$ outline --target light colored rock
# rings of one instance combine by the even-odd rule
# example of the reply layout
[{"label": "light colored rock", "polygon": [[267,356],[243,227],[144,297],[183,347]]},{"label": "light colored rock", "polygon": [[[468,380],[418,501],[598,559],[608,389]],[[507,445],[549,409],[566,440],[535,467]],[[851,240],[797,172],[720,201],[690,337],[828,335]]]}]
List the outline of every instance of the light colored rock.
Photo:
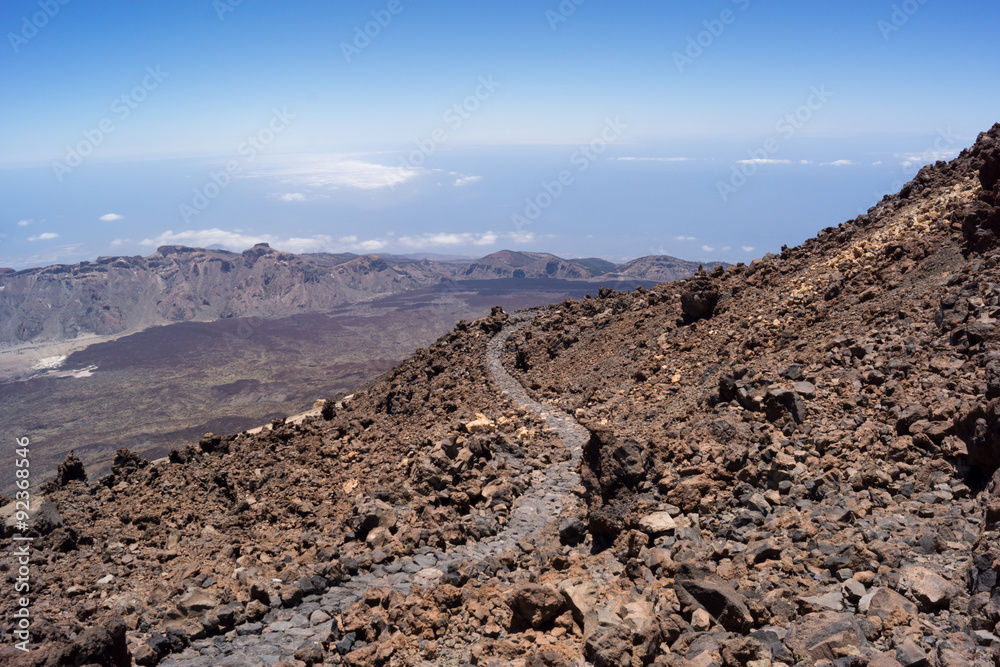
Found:
[{"label": "light colored rock", "polygon": [[201,589],[194,589],[184,594],[180,599],[177,604],[178,609],[186,615],[190,616],[199,615],[204,612],[216,608],[220,604],[219,599],[208,591]]},{"label": "light colored rock", "polygon": [[390,531],[386,528],[380,526],[373,529],[367,536],[365,541],[367,546],[371,549],[379,549],[392,539]]},{"label": "light colored rock", "polygon": [[901,588],[909,592],[909,597],[916,602],[921,611],[929,612],[941,608],[947,607],[951,599],[959,593],[959,587],[928,569],[923,567],[912,565],[905,565],[902,571]]},{"label": "light colored rock", "polygon": [[625,627],[625,624],[619,616],[613,612],[609,605],[606,605],[598,607],[594,607],[586,614],[583,625],[584,637],[591,637],[597,634],[604,628],[608,628]]},{"label": "light colored rock", "polygon": [[627,603],[620,605],[616,611],[626,624],[638,633],[644,633],[649,628],[657,624],[657,618],[653,603],[643,599],[633,599]]},{"label": "light colored rock", "polygon": [[475,419],[465,424],[466,430],[470,433],[474,434],[479,433],[492,433],[496,431],[496,426],[494,422],[484,415],[478,412]]},{"label": "light colored rock", "polygon": [[698,608],[692,614],[691,624],[694,629],[699,632],[704,632],[709,630],[711,626],[711,615],[703,609]]},{"label": "light colored rock", "polygon": [[722,667],[723,663],[718,651],[703,651],[696,656],[689,659],[687,658],[681,663],[683,667]]},{"label": "light colored rock", "polygon": [[852,579],[850,579],[842,584],[842,592],[844,597],[849,601],[853,603],[857,603],[868,592],[864,585],[857,581]]},{"label": "light colored rock", "polygon": [[648,534],[655,536],[662,535],[674,531],[677,527],[675,521],[668,512],[664,511],[651,513],[639,520],[639,528]]},{"label": "light colored rock", "polygon": [[559,586],[559,590],[566,599],[577,623],[582,626],[586,617],[596,606],[598,599],[599,589],[596,583],[589,581],[566,581]]},{"label": "light colored rock", "polygon": [[843,611],[844,607],[843,602],[843,595],[838,591],[832,591],[820,596],[799,597],[797,601],[800,613],[805,614],[827,611]]},{"label": "light colored rock", "polygon": [[[44,495],[32,495],[28,504],[27,516],[25,522],[28,528],[43,534],[63,525],[63,521],[54,502]],[[0,517],[8,531],[19,532],[24,532],[24,529],[18,527],[18,512],[23,510],[23,502],[19,504],[17,500],[0,508]]]},{"label": "light colored rock", "polygon": [[444,572],[436,568],[424,568],[414,575],[415,582],[422,586],[429,586],[439,583],[444,577]]}]

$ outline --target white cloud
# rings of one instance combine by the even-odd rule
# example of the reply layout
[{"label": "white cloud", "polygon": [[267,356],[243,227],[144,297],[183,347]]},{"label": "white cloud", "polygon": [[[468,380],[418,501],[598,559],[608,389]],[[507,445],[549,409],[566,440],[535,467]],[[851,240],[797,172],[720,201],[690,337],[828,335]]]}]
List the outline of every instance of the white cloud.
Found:
[{"label": "white cloud", "polygon": [[948,149],[950,150],[933,151],[929,151],[922,153],[913,153],[895,154],[895,157],[902,159],[901,165],[905,168],[909,168],[917,166],[923,166],[927,164],[932,164],[940,160],[948,160],[953,158],[960,154],[958,150]]},{"label": "white cloud", "polygon": [[33,221],[32,219],[22,219],[16,224],[19,226],[26,226],[30,225]]},{"label": "white cloud", "polygon": [[740,248],[745,252],[750,252],[754,251],[755,248],[752,246],[745,245]]},{"label": "white cloud", "polygon": [[196,247],[204,247],[215,245],[234,251],[241,251],[260,243],[266,243],[278,250],[295,253],[332,251],[337,252],[373,252],[383,248],[388,244],[379,238],[360,241],[355,235],[337,238],[327,235],[316,235],[309,237],[297,237],[283,238],[268,234],[255,235],[242,233],[241,231],[228,231],[214,228],[205,230],[188,230],[180,232],[167,231],[154,238],[141,240],[140,245],[147,246],[176,245],[188,245]]},{"label": "white cloud", "polygon": [[59,234],[49,232],[51,233],[43,233],[39,235],[29,237],[27,240],[31,242],[38,241],[44,241],[51,240],[59,238]]},{"label": "white cloud", "polygon": [[124,216],[118,214],[110,213],[100,217],[99,220],[106,222],[111,222],[121,220]]},{"label": "white cloud", "polygon": [[800,164],[805,165],[814,164],[814,162],[809,160],[800,160]]},{"label": "white cloud", "polygon": [[117,238],[119,239],[114,239],[110,244],[111,247],[117,247],[122,245],[128,240]]},{"label": "white cloud", "polygon": [[352,249],[363,252],[375,252],[381,250],[386,247],[387,243],[380,239],[373,239],[351,244],[353,245],[348,246]]},{"label": "white cloud", "polygon": [[714,252],[715,248],[707,245],[702,245],[701,249],[705,252]]},{"label": "white cloud", "polygon": [[874,162],[873,161],[872,166],[878,166],[883,164],[883,163],[880,159],[879,161]]},{"label": "white cloud", "polygon": [[738,160],[736,164],[791,164],[792,160],[782,159],[756,158],[752,159]]},{"label": "white cloud", "polygon": [[466,176],[459,178],[454,182],[454,186],[459,187],[473,183],[478,182],[482,180],[482,176],[473,175],[475,176]]},{"label": "white cloud", "polygon": [[836,167],[845,166],[850,166],[855,164],[853,161],[844,159],[834,161],[821,163],[821,166],[838,166]]},{"label": "white cloud", "polygon": [[401,245],[411,248],[423,248],[435,246],[455,247],[460,246],[484,246],[493,245],[501,239],[508,240],[519,244],[532,243],[537,237],[532,233],[523,231],[500,234],[490,231],[480,233],[428,233],[417,236],[402,236],[397,240]]},{"label": "white cloud", "polygon": [[684,236],[683,235],[675,237],[675,240],[688,242],[689,241],[695,241],[697,237],[689,236]]},{"label": "white cloud", "polygon": [[682,162],[693,161],[693,158],[673,157],[620,157],[614,159],[618,161],[636,161],[659,162]]},{"label": "white cloud", "polygon": [[401,185],[427,172],[423,169],[400,166],[396,167],[373,163],[342,155],[300,155],[292,157],[279,157],[259,158],[262,162],[254,168],[245,171],[244,176],[270,178],[280,183],[308,188],[344,188],[372,190]]},{"label": "white cloud", "polygon": [[291,192],[287,193],[272,193],[267,196],[270,199],[286,202],[301,202],[320,199],[329,199],[329,195],[310,193]]},{"label": "white cloud", "polygon": [[479,246],[492,245],[500,238],[495,232],[486,232],[481,234],[469,233],[430,233],[417,236],[406,236],[398,238],[400,243],[410,248],[421,248],[431,246],[463,246],[472,245]]}]

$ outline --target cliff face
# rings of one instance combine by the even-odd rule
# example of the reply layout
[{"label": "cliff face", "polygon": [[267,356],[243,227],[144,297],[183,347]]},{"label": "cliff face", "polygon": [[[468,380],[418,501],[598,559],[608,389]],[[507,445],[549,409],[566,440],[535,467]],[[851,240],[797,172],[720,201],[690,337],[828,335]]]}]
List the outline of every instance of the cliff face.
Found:
[{"label": "cliff face", "polygon": [[[147,257],[109,257],[73,265],[59,265],[22,271],[0,270],[0,346],[61,341],[85,334],[106,335],[143,330],[151,326],[187,321],[212,321],[225,318],[258,317],[274,318],[300,314],[325,312],[334,307],[437,284],[443,280],[485,280],[511,278],[545,278],[582,280],[596,277],[590,269],[550,254],[501,251],[466,265],[374,255],[297,255],[276,251],[263,243],[241,253],[166,245]],[[657,280],[663,275],[661,270],[646,266],[630,268],[626,279]],[[674,268],[670,276],[692,274],[698,265],[671,258],[659,258]]]},{"label": "cliff face", "polygon": [[327,271],[302,258],[259,245],[241,254],[165,245],[148,257],[113,257],[71,266],[62,265],[17,272],[0,278],[0,342],[7,344],[52,341],[76,337],[80,333],[108,334],[139,330],[158,324],[181,321],[206,321],[229,317],[282,316],[336,306],[358,295]]},{"label": "cliff face", "polygon": [[[54,503],[40,510],[37,574],[52,585],[40,591],[33,612],[44,619],[49,665],[91,649],[96,664],[113,664],[127,648],[139,664],[206,665],[219,658],[248,665],[265,655],[294,664],[575,666],[908,665],[995,667],[1000,653],[1000,339],[1000,249],[995,221],[998,125],[954,161],[925,168],[905,188],[858,217],[777,256],[630,293],[603,290],[595,297],[510,316],[500,312],[457,329],[347,400],[327,402],[304,424],[278,423],[260,433],[211,436],[153,466],[121,451],[110,478],[86,483],[72,458],[48,491]],[[13,600],[0,597],[2,618],[11,618]]]}]

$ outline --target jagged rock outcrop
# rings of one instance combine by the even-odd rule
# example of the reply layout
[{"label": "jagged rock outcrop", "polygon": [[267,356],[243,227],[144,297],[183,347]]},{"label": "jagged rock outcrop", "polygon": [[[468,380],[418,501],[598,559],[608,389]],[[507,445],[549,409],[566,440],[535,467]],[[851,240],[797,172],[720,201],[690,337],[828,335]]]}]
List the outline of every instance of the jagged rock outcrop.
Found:
[{"label": "jagged rock outcrop", "polygon": [[984,252],[1000,245],[1000,123],[981,136],[976,145],[969,153],[969,157],[978,168],[978,174],[982,192],[961,212],[962,230],[970,250],[976,252]]}]

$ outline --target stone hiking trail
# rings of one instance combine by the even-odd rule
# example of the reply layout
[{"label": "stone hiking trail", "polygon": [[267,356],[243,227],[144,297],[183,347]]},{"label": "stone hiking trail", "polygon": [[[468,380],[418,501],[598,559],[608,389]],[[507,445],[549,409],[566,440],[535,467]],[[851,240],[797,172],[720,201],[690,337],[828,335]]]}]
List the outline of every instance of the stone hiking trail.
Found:
[{"label": "stone hiking trail", "polygon": [[[505,529],[490,539],[440,552],[424,546],[412,556],[373,566],[367,574],[360,572],[339,586],[330,587],[323,595],[310,596],[295,608],[272,609],[262,623],[249,623],[236,627],[236,638],[220,636],[195,641],[184,652],[160,661],[161,667],[241,667],[276,664],[291,659],[298,648],[311,641],[324,642],[333,624],[331,617],[346,610],[372,588],[390,587],[405,595],[416,585],[428,586],[438,582],[444,573],[464,559],[487,569],[490,561],[524,538],[536,533],[556,519],[581,482],[577,471],[583,447],[590,433],[569,415],[533,400],[524,388],[502,365],[502,350],[509,337],[535,319],[536,311],[512,314],[505,327],[488,342],[485,362],[498,389],[520,408],[536,413],[559,438],[570,453],[570,458],[533,472],[531,486],[514,502]],[[445,649],[435,662],[421,662],[424,666],[466,664],[457,651],[449,655]],[[331,643],[330,650],[348,651],[349,645]]]}]

